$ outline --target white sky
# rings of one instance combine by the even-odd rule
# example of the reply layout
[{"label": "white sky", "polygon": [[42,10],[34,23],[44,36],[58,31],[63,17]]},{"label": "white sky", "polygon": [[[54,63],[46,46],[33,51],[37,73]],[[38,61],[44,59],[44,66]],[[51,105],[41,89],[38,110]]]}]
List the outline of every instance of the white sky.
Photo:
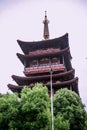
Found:
[{"label": "white sky", "polygon": [[35,1],[36,0],[0,0],[0,62],[1,60],[0,69],[0,92],[7,92],[8,88],[7,89],[7,84],[10,83],[15,84],[15,82],[11,80],[11,75],[16,74],[14,75],[24,76],[23,73],[23,69],[24,69],[22,64],[19,60],[16,55],[17,52],[22,53],[22,52],[16,41],[18,39],[25,41],[42,40],[43,38],[43,26],[42,22],[44,18],[44,12],[46,9],[48,17],[50,21],[49,27],[50,33],[50,38],[56,38],[63,35],[67,32],[69,33],[69,42],[71,53],[71,54],[73,58],[72,63],[74,69],[75,67],[76,74],[79,78],[79,87],[80,95],[84,103],[87,105],[87,93],[86,95],[87,87],[87,58],[86,60],[87,54],[87,0],[42,0],[44,1],[39,0]]}]

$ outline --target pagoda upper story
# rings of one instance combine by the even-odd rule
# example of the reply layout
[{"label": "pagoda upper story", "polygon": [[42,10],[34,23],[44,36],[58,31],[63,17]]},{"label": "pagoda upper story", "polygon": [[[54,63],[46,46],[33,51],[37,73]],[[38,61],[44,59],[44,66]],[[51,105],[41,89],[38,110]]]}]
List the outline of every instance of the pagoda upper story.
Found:
[{"label": "pagoda upper story", "polygon": [[47,18],[46,11],[45,13],[45,18],[43,22],[44,24],[44,40],[41,41],[27,42],[19,40],[17,40],[18,43],[24,54],[17,53],[17,55],[24,67],[24,71],[23,72],[25,76],[24,77],[13,75],[12,74],[13,81],[14,79],[17,84],[17,85],[8,84],[8,87],[14,92],[20,92],[22,88],[26,85],[30,87],[33,87],[36,82],[42,83],[44,85],[48,87],[48,88],[50,92],[50,72],[51,68],[53,70],[52,79],[52,83],[54,91],[54,92],[59,89],[62,88],[66,87],[71,90],[77,92],[75,93],[79,94],[78,89],[78,80],[77,76],[75,79],[75,71],[72,67],[71,62],[72,57],[71,57],[68,38],[68,33],[60,37],[53,39],[49,39],[49,31],[48,24],[49,22]]},{"label": "pagoda upper story", "polygon": [[[60,71],[58,72],[70,70],[72,68],[70,60],[71,59],[71,55],[69,50],[68,41],[68,34],[65,34],[65,35],[59,38],[55,39],[37,42],[27,42],[19,41],[18,39],[18,44],[19,44],[24,53],[24,55],[19,53],[17,53],[18,58],[19,58],[24,66],[24,74],[27,76],[35,74],[33,75],[39,75],[39,73],[48,72],[50,71],[48,71],[51,67],[54,71],[55,74],[57,70],[58,71]],[[66,41],[66,45],[65,46],[64,41]],[[62,43],[62,47],[61,45]],[[67,58],[68,56],[68,60]]]}]

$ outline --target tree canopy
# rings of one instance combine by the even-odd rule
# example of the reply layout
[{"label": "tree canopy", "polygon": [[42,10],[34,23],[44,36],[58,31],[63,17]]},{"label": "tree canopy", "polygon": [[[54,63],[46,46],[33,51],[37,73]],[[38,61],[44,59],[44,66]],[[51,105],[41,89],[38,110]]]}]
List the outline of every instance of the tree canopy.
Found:
[{"label": "tree canopy", "polygon": [[[0,95],[0,130],[42,130],[51,130],[51,121],[50,96],[48,95],[48,91],[47,87],[43,87],[41,84],[37,83],[32,89],[25,86],[22,90],[19,97],[17,93],[13,94],[10,94]],[[79,96],[74,92],[71,91],[67,89],[59,89],[54,96],[53,100],[54,110],[54,129],[57,130],[87,130],[87,115],[81,100]]]},{"label": "tree canopy", "polygon": [[6,95],[1,97],[0,100],[0,130],[33,130],[50,130],[51,123],[50,104],[50,99],[48,93],[48,91],[46,87],[42,87],[42,85],[40,84],[35,84],[35,87],[31,89],[30,89],[26,87],[22,90],[20,98],[16,95],[18,94],[6,94]]},{"label": "tree canopy", "polygon": [[57,120],[56,117],[57,119],[59,115],[61,116],[62,114],[62,117],[64,120],[69,122],[70,126],[70,130],[83,130],[84,128],[85,122],[87,118],[87,115],[81,100],[79,96],[74,92],[71,92],[73,91],[67,89],[67,88],[63,89],[62,89],[56,92],[56,94],[54,96],[54,112],[55,120]]}]

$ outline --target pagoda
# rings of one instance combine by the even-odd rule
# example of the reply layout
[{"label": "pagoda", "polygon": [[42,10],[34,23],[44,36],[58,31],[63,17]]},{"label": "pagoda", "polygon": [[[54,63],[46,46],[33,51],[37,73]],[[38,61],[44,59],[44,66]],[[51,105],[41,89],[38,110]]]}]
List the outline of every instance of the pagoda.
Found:
[{"label": "pagoda", "polygon": [[44,26],[44,32],[43,34],[44,40],[41,41],[27,42],[19,40],[17,40],[18,43],[23,52],[23,54],[17,53],[17,56],[20,60],[24,67],[24,71],[23,72],[25,76],[21,77],[21,76],[12,75],[12,78],[17,84],[18,85],[8,84],[8,87],[11,91],[20,93],[20,92],[24,86],[27,86],[31,88],[35,86],[33,85],[38,82],[43,84],[43,86],[47,86],[50,93],[50,70],[52,70],[52,83],[53,91],[54,93],[61,88],[67,88],[75,92],[79,95],[78,86],[78,77],[75,77],[75,71],[72,67],[71,61],[72,57],[71,57],[69,44],[68,37],[68,33],[60,37],[53,39],[49,39],[49,30],[48,26],[49,20],[48,22],[46,11],[45,13],[45,17],[43,22]]}]

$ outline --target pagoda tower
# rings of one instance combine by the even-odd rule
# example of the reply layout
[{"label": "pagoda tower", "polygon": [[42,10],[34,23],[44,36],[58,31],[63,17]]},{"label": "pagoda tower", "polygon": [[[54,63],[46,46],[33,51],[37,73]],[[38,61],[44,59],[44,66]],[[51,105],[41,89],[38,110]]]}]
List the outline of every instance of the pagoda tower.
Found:
[{"label": "pagoda tower", "polygon": [[75,77],[75,71],[72,67],[71,61],[72,57],[71,57],[69,44],[68,37],[68,33],[60,37],[53,39],[49,39],[49,30],[48,26],[49,20],[48,22],[46,11],[45,13],[45,18],[43,22],[44,26],[44,32],[43,34],[44,40],[41,41],[27,42],[19,40],[17,40],[18,43],[23,52],[23,54],[17,53],[17,56],[20,60],[24,67],[24,71],[23,72],[25,76],[24,77],[13,75],[12,74],[12,79],[18,84],[16,85],[8,84],[8,88],[12,91],[21,93],[20,92],[24,86],[27,86],[31,88],[35,86],[33,85],[38,82],[43,84],[43,86],[47,86],[50,93],[50,70],[53,70],[52,75],[52,85],[54,93],[61,88],[66,88],[66,87],[71,90],[76,92],[79,96],[78,85],[78,77]]}]

